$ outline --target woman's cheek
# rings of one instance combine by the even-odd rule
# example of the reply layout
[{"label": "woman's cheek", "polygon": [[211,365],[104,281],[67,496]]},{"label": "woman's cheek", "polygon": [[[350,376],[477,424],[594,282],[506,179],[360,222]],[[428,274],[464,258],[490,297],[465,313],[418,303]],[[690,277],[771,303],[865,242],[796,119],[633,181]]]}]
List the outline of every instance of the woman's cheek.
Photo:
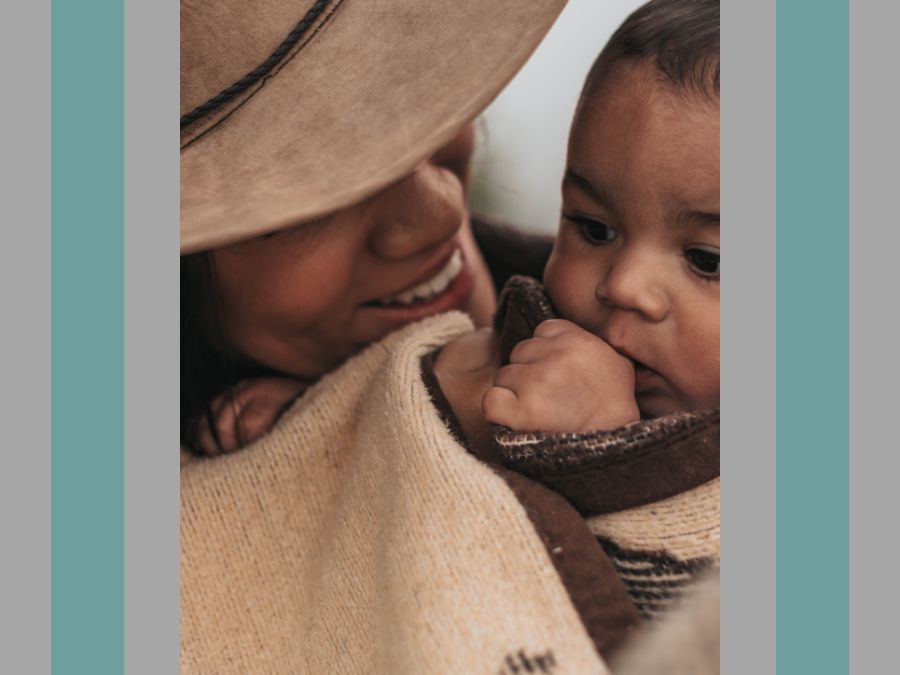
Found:
[{"label": "woman's cheek", "polygon": [[473,291],[466,310],[477,328],[490,327],[496,308],[496,290],[484,259],[475,241],[470,224],[467,220],[462,231],[462,246],[464,255],[474,279]]}]

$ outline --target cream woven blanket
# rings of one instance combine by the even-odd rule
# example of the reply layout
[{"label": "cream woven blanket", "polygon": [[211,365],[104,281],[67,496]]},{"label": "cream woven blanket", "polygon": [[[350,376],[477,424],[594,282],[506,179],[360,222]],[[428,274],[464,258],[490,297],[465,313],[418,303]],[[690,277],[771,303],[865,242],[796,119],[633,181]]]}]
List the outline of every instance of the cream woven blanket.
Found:
[{"label": "cream woven blanket", "polygon": [[519,672],[526,660],[538,673],[607,673],[526,513],[504,481],[453,440],[430,403],[420,372],[420,357],[473,327],[463,314],[448,314],[405,328],[359,354],[304,395],[270,434],[243,452],[186,464],[181,473],[181,668],[183,673],[331,673],[454,674]]}]

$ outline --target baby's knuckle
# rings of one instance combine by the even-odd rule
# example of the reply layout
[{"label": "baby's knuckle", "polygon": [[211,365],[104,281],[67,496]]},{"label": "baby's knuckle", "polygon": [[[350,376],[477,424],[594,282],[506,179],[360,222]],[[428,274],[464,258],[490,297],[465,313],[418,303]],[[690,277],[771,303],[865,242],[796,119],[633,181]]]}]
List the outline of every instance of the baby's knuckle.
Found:
[{"label": "baby's knuckle", "polygon": [[563,320],[559,319],[549,319],[540,323],[533,332],[533,335],[537,337],[545,337],[549,334],[555,334],[559,329],[562,324]]},{"label": "baby's knuckle", "polygon": [[509,359],[512,363],[522,361],[528,358],[528,353],[535,348],[535,343],[533,339],[527,339],[520,342],[511,350]]},{"label": "baby's knuckle", "polygon": [[487,391],[482,400],[482,411],[486,419],[491,422],[498,424],[509,424],[513,418],[517,405],[515,398],[501,388],[495,388]]}]

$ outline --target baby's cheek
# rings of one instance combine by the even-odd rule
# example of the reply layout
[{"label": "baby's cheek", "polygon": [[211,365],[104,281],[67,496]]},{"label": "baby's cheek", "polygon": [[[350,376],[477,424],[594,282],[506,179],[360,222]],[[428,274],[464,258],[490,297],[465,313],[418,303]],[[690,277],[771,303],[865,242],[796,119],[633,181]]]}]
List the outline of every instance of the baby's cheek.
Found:
[{"label": "baby's cheek", "polygon": [[689,380],[689,386],[685,387],[691,398],[692,408],[700,408],[718,406],[720,395],[720,351],[718,325],[716,320],[715,327],[709,326],[707,331],[695,334],[689,341],[689,366],[686,370],[686,376]]},{"label": "baby's cheek", "polygon": [[552,254],[544,273],[544,282],[545,288],[559,316],[584,326],[587,306],[593,296],[593,287],[590,283],[590,279],[584,279],[579,266],[569,255],[568,259],[557,244]]}]

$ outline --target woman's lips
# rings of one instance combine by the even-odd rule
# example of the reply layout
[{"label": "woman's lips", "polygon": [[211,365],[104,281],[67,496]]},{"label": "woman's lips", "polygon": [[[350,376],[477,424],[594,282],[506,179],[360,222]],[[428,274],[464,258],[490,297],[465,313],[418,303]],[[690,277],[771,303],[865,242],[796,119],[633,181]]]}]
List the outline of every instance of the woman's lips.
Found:
[{"label": "woman's lips", "polygon": [[[398,327],[438,313],[454,310],[466,310],[474,287],[474,277],[465,257],[460,248],[456,247],[449,254],[445,256],[415,283],[409,285],[406,289],[412,289],[438,274],[447,266],[454,254],[460,255],[461,268],[448,286],[436,295],[426,300],[405,304],[382,304],[378,301],[368,302],[360,308],[370,316],[384,321],[394,327]],[[393,296],[402,295],[403,291]]]}]

